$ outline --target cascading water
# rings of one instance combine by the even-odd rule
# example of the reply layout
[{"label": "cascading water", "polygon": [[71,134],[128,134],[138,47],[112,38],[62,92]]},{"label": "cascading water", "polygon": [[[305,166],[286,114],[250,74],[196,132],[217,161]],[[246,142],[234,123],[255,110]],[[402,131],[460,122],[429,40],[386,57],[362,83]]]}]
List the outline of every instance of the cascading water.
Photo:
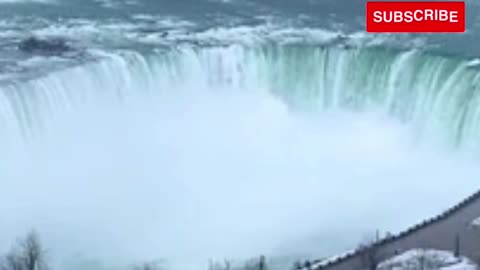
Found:
[{"label": "cascading water", "polygon": [[[0,211],[10,218],[0,224],[0,231],[11,233],[33,227],[42,232],[60,262],[81,267],[92,257],[120,265],[147,258],[164,258],[177,267],[196,269],[206,266],[208,258],[244,258],[258,255],[313,257],[333,253],[350,246],[365,234],[377,228],[396,231],[426,216],[437,213],[476,188],[475,179],[480,175],[475,154],[478,147],[480,73],[461,60],[428,55],[413,51],[404,52],[382,49],[299,46],[234,46],[194,49],[186,47],[155,54],[121,53],[103,60],[52,73],[30,81],[5,84],[0,88],[0,174],[5,188],[0,189]],[[426,192],[431,203],[422,205]]]},{"label": "cascading water", "polygon": [[446,143],[474,146],[478,132],[479,113],[477,92],[480,86],[480,71],[469,67],[469,62],[453,59],[424,55],[416,51],[398,52],[389,50],[325,48],[294,46],[268,47],[250,50],[240,46],[231,46],[227,48],[197,49],[179,49],[173,52],[144,56],[134,53],[126,53],[120,56],[112,56],[106,60],[74,68],[25,83],[9,85],[2,88],[2,113],[4,134],[15,130],[25,135],[39,131],[46,122],[65,111],[73,111],[79,106],[102,98],[124,102],[143,96],[158,96],[169,92],[202,91],[253,91],[278,97],[284,102],[299,109],[311,108],[318,111],[345,110],[354,112],[377,111],[406,123],[412,123],[419,128],[439,127],[447,134]]}]

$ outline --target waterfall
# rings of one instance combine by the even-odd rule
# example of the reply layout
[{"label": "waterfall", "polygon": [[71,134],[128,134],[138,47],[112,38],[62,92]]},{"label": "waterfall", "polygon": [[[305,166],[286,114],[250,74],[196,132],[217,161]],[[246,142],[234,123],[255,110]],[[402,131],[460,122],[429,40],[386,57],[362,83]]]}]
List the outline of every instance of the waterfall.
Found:
[{"label": "waterfall", "polygon": [[437,132],[443,132],[449,144],[459,146],[477,147],[480,118],[479,93],[480,85],[480,72],[469,67],[466,61],[444,57],[427,55],[414,51],[399,52],[390,50],[356,49],[347,49],[336,47],[314,47],[294,46],[251,48],[231,46],[222,48],[206,48],[200,49],[184,48],[147,56],[132,52],[119,54],[97,62],[75,67],[26,82],[8,84],[0,88],[0,127],[3,134],[12,132],[31,135],[43,129],[53,117],[66,111],[74,110],[84,104],[100,99],[108,99],[123,102],[142,95],[156,95],[170,91],[195,91],[219,89],[234,91],[262,91],[273,94],[294,108],[319,110],[380,111],[401,121],[413,124],[421,135],[431,129]]},{"label": "waterfall", "polygon": [[[377,229],[398,231],[426,217],[435,215],[470,193],[478,184],[478,160],[463,156],[464,148],[474,152],[478,146],[480,72],[461,59],[431,55],[416,51],[399,51],[384,49],[273,45],[257,47],[232,46],[201,48],[183,47],[155,53],[119,52],[94,61],[26,81],[4,82],[0,87],[0,211],[5,218],[0,224],[3,235],[15,235],[20,230],[36,227],[45,236],[54,256],[83,268],[77,251],[120,265],[151,258],[165,258],[180,269],[197,269],[207,265],[208,258],[246,258],[260,254],[316,258],[352,247],[366,231]],[[442,147],[427,145],[437,139]],[[10,243],[11,239],[0,238],[0,243]],[[424,204],[426,193],[430,203]]]}]

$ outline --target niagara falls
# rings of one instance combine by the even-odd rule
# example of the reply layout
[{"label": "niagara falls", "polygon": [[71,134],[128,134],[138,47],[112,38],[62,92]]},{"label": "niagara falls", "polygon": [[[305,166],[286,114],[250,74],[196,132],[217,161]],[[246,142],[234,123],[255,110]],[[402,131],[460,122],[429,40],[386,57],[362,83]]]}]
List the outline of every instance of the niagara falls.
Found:
[{"label": "niagara falls", "polygon": [[[84,270],[130,269],[143,262],[160,260],[162,269],[208,269],[213,262],[228,265],[221,269],[258,269],[239,267],[250,259],[266,257],[270,269],[291,269],[295,262],[316,262],[349,251],[374,238],[401,243],[406,228],[425,223],[425,230],[467,214],[475,198],[459,203],[478,191],[480,172],[480,70],[478,66],[480,21],[470,20],[464,35],[364,34],[364,1],[181,0],[96,1],[90,0],[0,1],[0,270],[43,270],[41,266],[10,268],[8,252],[27,248],[21,238],[33,230],[42,243],[49,269]],[[472,249],[462,229],[442,230],[440,235],[459,235],[444,246],[458,247],[457,255],[470,259]],[[433,232],[407,249],[443,247]],[[480,12],[478,2],[466,1],[468,15]],[[317,269],[337,269],[335,263],[326,262]],[[438,220],[427,221],[446,211]],[[434,253],[448,259],[448,253]]]}]

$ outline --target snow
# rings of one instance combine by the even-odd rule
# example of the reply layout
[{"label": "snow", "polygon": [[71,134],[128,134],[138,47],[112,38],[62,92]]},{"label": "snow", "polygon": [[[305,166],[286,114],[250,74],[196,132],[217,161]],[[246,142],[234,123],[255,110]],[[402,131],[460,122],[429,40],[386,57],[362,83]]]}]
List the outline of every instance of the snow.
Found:
[{"label": "snow", "polygon": [[473,227],[480,227],[480,217],[477,217],[477,218],[471,221],[470,225]]},{"label": "snow", "polygon": [[[432,270],[477,270],[476,264],[464,257],[455,257],[453,253],[449,251],[436,250],[430,249],[412,249],[407,251],[380,263],[378,269],[381,270],[413,270],[417,269]],[[354,250],[323,260],[313,265],[313,269],[324,266],[340,258],[347,256],[355,252]]]},{"label": "snow", "polygon": [[476,67],[480,65],[480,60],[479,58],[475,58],[477,59],[474,59],[468,62],[467,65],[469,67]]},{"label": "snow", "polygon": [[337,255],[331,256],[323,259],[313,264],[312,267],[314,269],[325,266],[333,262],[351,255],[355,254],[358,250],[357,249],[353,249],[344,252]]},{"label": "snow", "polygon": [[412,249],[383,262],[379,265],[379,269],[382,270],[386,269],[391,270],[415,269],[436,270],[477,270],[476,265],[468,259],[464,257],[456,258],[452,252],[438,250]]}]

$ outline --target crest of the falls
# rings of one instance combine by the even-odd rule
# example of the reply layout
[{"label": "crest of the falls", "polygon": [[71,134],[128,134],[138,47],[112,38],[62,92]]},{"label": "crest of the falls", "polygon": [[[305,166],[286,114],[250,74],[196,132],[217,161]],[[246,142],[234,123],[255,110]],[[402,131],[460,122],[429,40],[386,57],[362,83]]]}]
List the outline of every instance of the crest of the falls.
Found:
[{"label": "crest of the falls", "polygon": [[19,132],[27,137],[48,127],[48,122],[56,117],[81,106],[102,100],[124,103],[144,97],[158,97],[169,92],[210,91],[256,91],[274,95],[294,109],[323,111],[340,110],[355,112],[377,111],[406,123],[413,124],[419,136],[423,136],[429,132],[439,133],[449,145],[475,147],[479,131],[479,99],[480,71],[469,66],[468,62],[444,57],[427,55],[413,51],[400,52],[391,50],[357,49],[345,49],[333,47],[309,47],[299,46],[247,48],[236,45],[224,48],[196,49],[183,48],[166,53],[145,56],[137,53],[126,53],[109,57],[103,60],[65,70],[23,83],[14,83],[0,87],[0,126],[4,137],[13,132]]}]

